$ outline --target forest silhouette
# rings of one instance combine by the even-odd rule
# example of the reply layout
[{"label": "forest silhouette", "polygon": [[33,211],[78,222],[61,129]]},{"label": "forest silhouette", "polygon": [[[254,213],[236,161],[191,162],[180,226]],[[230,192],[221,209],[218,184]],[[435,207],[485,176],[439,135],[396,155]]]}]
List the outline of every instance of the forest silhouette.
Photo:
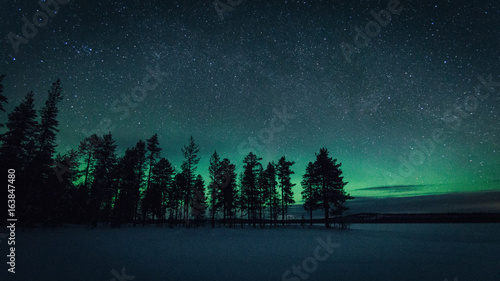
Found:
[{"label": "forest silhouette", "polygon": [[[139,139],[135,146],[127,148],[124,155],[117,155],[116,144],[111,132],[101,135],[93,134],[81,140],[78,147],[62,155],[56,153],[57,148],[56,139],[58,132],[58,104],[63,99],[61,81],[57,79],[48,91],[48,96],[42,108],[36,111],[33,91],[27,93],[22,101],[7,116],[7,122],[0,125],[5,131],[0,137],[1,170],[8,175],[11,188],[7,190],[7,197],[11,198],[18,224],[26,226],[44,225],[59,226],[65,223],[84,224],[94,227],[100,224],[116,227],[129,224],[166,224],[173,226],[225,225],[232,228],[236,224],[258,226],[287,224],[290,206],[295,203],[291,179],[293,162],[283,156],[277,162],[261,163],[262,159],[250,151],[243,160],[243,171],[237,175],[234,164],[214,151],[210,158],[208,180],[197,173],[199,148],[192,136],[181,149],[183,160],[180,170],[176,170],[170,161],[162,155],[157,133],[144,141]],[[321,148],[316,155],[316,159],[308,164],[301,183],[304,209],[309,213],[309,222],[313,224],[313,211],[322,209],[324,216],[323,222],[327,228],[331,225],[330,218],[341,214],[347,209],[345,202],[354,198],[344,191],[345,184],[340,163],[330,157],[327,148]],[[0,111],[5,112],[3,105],[8,102],[2,83],[5,75],[0,75]]]}]

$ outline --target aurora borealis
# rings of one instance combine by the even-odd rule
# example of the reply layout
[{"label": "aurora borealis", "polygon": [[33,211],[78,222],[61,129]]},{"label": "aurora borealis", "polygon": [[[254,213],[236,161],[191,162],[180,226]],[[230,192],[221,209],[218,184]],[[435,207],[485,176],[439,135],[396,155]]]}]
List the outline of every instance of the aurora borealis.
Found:
[{"label": "aurora borealis", "polygon": [[[48,22],[16,49],[8,39],[10,33],[23,36],[24,15],[28,21],[43,7],[32,1],[11,1],[2,5],[0,49],[1,74],[6,74],[4,92],[10,101],[5,107],[9,113],[29,90],[34,90],[38,109],[43,102],[51,83],[61,78],[64,98],[60,105],[59,152],[64,153],[90,134],[112,132],[121,154],[140,139],[144,140],[158,132],[162,155],[179,167],[182,160],[181,148],[192,135],[200,147],[201,160],[197,172],[207,177],[209,157],[215,150],[241,168],[244,156],[251,151],[263,158],[263,165],[284,156],[297,163],[293,166],[296,201],[300,202],[300,181],[307,164],[322,147],[327,147],[333,157],[342,163],[347,192],[354,196],[415,196],[427,194],[500,189],[500,60],[500,3],[496,1],[388,1],[231,1],[223,6],[211,1],[68,1],[59,1],[58,12],[47,16]],[[391,5],[402,9],[388,17],[376,19]],[[346,43],[357,50],[346,55]],[[8,116],[3,112],[0,118],[3,124]]]}]

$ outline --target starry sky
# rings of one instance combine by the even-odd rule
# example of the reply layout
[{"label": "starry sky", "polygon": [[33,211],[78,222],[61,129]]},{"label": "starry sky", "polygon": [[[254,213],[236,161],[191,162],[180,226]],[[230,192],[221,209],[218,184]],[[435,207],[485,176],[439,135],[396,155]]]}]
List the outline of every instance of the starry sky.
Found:
[{"label": "starry sky", "polygon": [[[199,145],[201,160],[197,171],[208,181],[208,161],[214,150],[231,160],[241,172],[243,158],[251,150],[263,159],[264,165],[283,156],[297,163],[293,166],[296,200],[300,202],[300,180],[307,164],[322,147],[328,147],[331,156],[341,161],[348,191],[352,196],[411,196],[500,189],[500,1],[494,1],[248,1],[79,1],[59,1],[57,14],[52,0],[45,8],[31,1],[3,1],[0,13],[0,72],[7,75],[3,82],[9,102],[5,107],[9,113],[29,90],[34,90],[37,108],[42,106],[52,82],[61,78],[64,98],[60,104],[58,150],[62,153],[76,147],[82,139],[93,133],[112,132],[121,154],[140,139],[145,140],[157,132],[163,155],[179,168],[182,161],[181,149],[191,135]],[[5,123],[7,113],[1,113],[0,120]]]}]

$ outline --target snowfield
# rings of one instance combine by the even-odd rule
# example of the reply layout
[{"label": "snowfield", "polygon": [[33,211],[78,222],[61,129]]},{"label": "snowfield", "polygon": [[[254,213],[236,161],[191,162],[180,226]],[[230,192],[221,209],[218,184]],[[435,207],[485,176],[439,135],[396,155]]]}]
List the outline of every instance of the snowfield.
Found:
[{"label": "snowfield", "polygon": [[[275,280],[340,280],[436,280],[500,280],[500,224],[357,224],[346,230],[302,227],[272,228],[264,229],[238,226],[234,229],[224,228],[200,228],[190,229],[149,226],[125,227],[118,229],[101,227],[92,230],[78,226],[69,226],[57,229],[40,229],[18,230],[16,245],[16,276],[4,271],[2,280],[82,280],[123,281],[218,280],[250,280],[254,281]],[[6,244],[2,242],[2,248],[6,253]]]}]

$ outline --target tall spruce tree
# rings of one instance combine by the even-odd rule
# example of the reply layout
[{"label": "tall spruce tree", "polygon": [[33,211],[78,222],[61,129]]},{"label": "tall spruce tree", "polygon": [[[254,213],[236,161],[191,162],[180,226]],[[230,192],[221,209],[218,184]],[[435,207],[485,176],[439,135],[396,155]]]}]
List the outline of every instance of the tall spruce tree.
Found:
[{"label": "tall spruce tree", "polygon": [[210,159],[209,166],[209,174],[210,182],[208,187],[209,201],[210,206],[211,224],[213,229],[215,226],[215,221],[216,215],[220,207],[219,200],[220,200],[219,196],[219,192],[221,188],[220,175],[221,165],[221,161],[219,156],[215,150]]},{"label": "tall spruce tree", "polygon": [[102,142],[97,146],[95,154],[96,162],[93,174],[94,179],[91,186],[90,193],[91,225],[95,227],[98,221],[109,223],[111,218],[111,212],[117,189],[115,172],[117,159],[116,152],[116,145],[111,133],[107,133],[102,138]]},{"label": "tall spruce tree", "polygon": [[164,220],[165,218],[166,211],[169,205],[168,198],[169,200],[169,193],[172,188],[173,182],[174,170],[170,162],[166,158],[161,158],[157,163],[153,169],[152,183],[158,187],[158,195],[161,202],[157,203],[158,205],[154,207],[159,213],[155,214],[160,220]]},{"label": "tall spruce tree", "polygon": [[173,175],[173,179],[170,187],[167,191],[166,197],[167,207],[169,218],[168,216],[169,225],[173,227],[174,221],[178,219],[178,211],[180,207],[182,198],[182,190],[185,183],[185,176],[180,173],[176,174],[174,169]]},{"label": "tall spruce tree", "polygon": [[140,139],[133,148],[127,148],[123,157],[119,159],[118,166],[119,173],[118,186],[119,190],[117,199],[116,200],[114,216],[114,225],[118,226],[124,223],[137,222],[139,204],[141,197],[141,189],[144,183],[144,179],[146,156],[146,143]]},{"label": "tall spruce tree", "polygon": [[80,175],[84,177],[83,184],[82,188],[88,192],[90,187],[92,171],[93,171],[95,163],[95,152],[97,148],[98,144],[102,142],[102,138],[94,134],[88,137],[87,137],[79,143],[78,151],[81,158],[83,158],[84,170],[80,171]]},{"label": "tall spruce tree", "polygon": [[312,225],[312,220],[313,214],[312,216],[313,211],[320,208],[318,201],[320,200],[320,196],[319,183],[317,178],[317,174],[315,170],[315,165],[311,162],[309,162],[306,168],[306,172],[303,176],[303,180],[301,181],[301,185],[303,189],[301,193],[304,201],[304,209],[309,212],[310,221],[310,225]]},{"label": "tall spruce tree", "polygon": [[191,203],[194,188],[195,172],[197,168],[197,165],[200,159],[198,156],[199,150],[198,146],[195,142],[192,136],[191,136],[188,144],[184,146],[181,150],[184,157],[184,160],[181,166],[182,171],[185,175],[187,180],[186,185],[184,192],[184,218],[186,221],[186,227],[189,219],[189,210]]},{"label": "tall spruce tree", "polygon": [[16,174],[16,191],[17,215],[21,224],[31,224],[39,220],[41,212],[39,208],[39,190],[30,184],[31,163],[35,154],[38,125],[36,118],[37,114],[34,108],[34,96],[33,92],[29,92],[24,98],[20,104],[14,108],[12,112],[8,114],[8,119],[6,125],[7,130],[2,136],[2,141],[0,149],[0,154],[2,161],[0,161],[0,166],[4,173],[9,169],[14,169]]},{"label": "tall spruce tree", "polygon": [[220,202],[222,206],[223,220],[223,224],[226,225],[228,217],[232,221],[235,215],[237,204],[237,191],[236,180],[235,165],[231,164],[229,159],[224,158],[221,163],[221,168],[219,173],[220,177],[221,185],[221,189],[219,195]]},{"label": "tall spruce tree", "polygon": [[158,136],[159,135],[155,134],[149,139],[145,141],[147,141],[147,149],[149,153],[148,159],[148,163],[149,167],[148,171],[147,188],[148,186],[149,188],[152,171],[157,159],[160,157],[161,150],[162,150],[159,146]]},{"label": "tall spruce tree", "polygon": [[206,202],[205,187],[203,179],[201,175],[197,175],[197,176],[194,183],[193,198],[191,202],[191,216],[197,221],[203,220],[205,217],[206,207],[207,209]]},{"label": "tall spruce tree", "polygon": [[57,117],[59,110],[57,106],[62,99],[62,89],[60,79],[53,83],[51,88],[48,92],[48,97],[44,105],[40,110],[41,122],[38,127],[36,143],[36,151],[33,157],[34,161],[32,161],[29,170],[30,170],[29,181],[28,185],[39,190],[37,199],[39,206],[41,216],[41,220],[52,224],[50,214],[53,213],[54,204],[47,203],[54,200],[53,196],[57,194],[56,187],[52,182],[56,176],[53,167],[56,163],[54,161],[55,150],[57,146],[56,141],[56,136],[59,131],[58,127],[59,123]]},{"label": "tall spruce tree", "polygon": [[183,210],[182,205],[185,200],[185,194],[187,189],[188,181],[186,173],[182,171],[176,174],[174,178],[174,183],[170,199],[169,200],[171,208],[171,214],[175,220],[181,219],[181,215],[184,215],[184,212],[181,214],[180,210]]},{"label": "tall spruce tree", "polygon": [[261,164],[258,166],[257,177],[257,206],[258,217],[259,221],[259,224],[262,228],[263,222],[263,213],[265,210],[265,187],[264,170],[262,165]]},{"label": "tall spruce tree", "polygon": [[288,214],[288,206],[296,202],[293,197],[293,193],[292,188],[296,184],[292,184],[290,175],[295,173],[289,168],[296,162],[290,161],[286,161],[285,156],[284,156],[279,159],[277,166],[277,172],[278,182],[281,189],[282,219],[284,224]]},{"label": "tall spruce tree", "polygon": [[157,134],[154,134],[151,138],[147,140],[147,149],[149,154],[147,158],[148,166],[148,175],[146,183],[146,190],[143,204],[143,211],[144,219],[146,218],[149,212],[153,212],[153,217],[155,214],[159,215],[161,211],[157,208],[161,208],[161,190],[156,186],[151,186],[151,177],[155,163],[160,156],[161,148],[159,147],[159,143]]},{"label": "tall spruce tree", "polygon": [[51,88],[48,92],[48,97],[44,105],[40,111],[41,121],[39,128],[39,131],[37,145],[36,166],[34,169],[39,172],[35,174],[37,181],[44,180],[48,178],[49,173],[53,173],[51,167],[53,163],[53,157],[55,153],[56,146],[56,136],[59,131],[58,127],[59,123],[57,117],[59,110],[57,104],[63,100],[61,82],[59,79],[52,84]]},{"label": "tall spruce tree", "polygon": [[134,210],[134,223],[139,219],[139,209],[141,200],[143,197],[145,183],[146,163],[147,159],[146,158],[146,143],[140,139],[137,143],[134,149],[135,151],[136,162],[134,175],[133,192],[133,201],[135,205]]},{"label": "tall spruce tree", "polygon": [[277,188],[276,171],[274,162],[269,162],[266,168],[263,173],[264,187],[263,194],[264,199],[264,203],[269,209],[269,220],[276,220],[279,210],[279,198]]},{"label": "tall spruce tree", "polygon": [[336,163],[337,159],[333,159],[328,156],[329,152],[326,148],[321,148],[319,153],[316,154],[316,160],[314,164],[315,168],[315,174],[320,190],[320,199],[315,203],[320,204],[320,208],[324,211],[325,217],[325,227],[330,228],[329,216],[335,214],[343,214],[341,213],[348,208],[344,206],[346,200],[355,199],[345,192],[344,187],[347,183],[343,181],[342,172],[340,168],[342,163]]},{"label": "tall spruce tree", "polygon": [[246,200],[246,206],[250,217],[253,223],[253,227],[256,227],[257,213],[260,208],[259,203],[259,198],[258,175],[261,164],[258,162],[263,159],[258,157],[251,151],[244,159],[244,169],[242,181],[242,192]]},{"label": "tall spruce tree", "polygon": [[243,219],[246,213],[248,219],[249,218],[248,205],[247,195],[246,188],[243,184],[244,173],[240,172],[238,175],[238,188],[237,195],[238,193],[237,200],[237,205],[240,211],[240,215],[239,218],[241,219],[242,225],[243,227]]},{"label": "tall spruce tree", "polygon": [[33,92],[29,92],[18,106],[15,107],[12,112],[8,114],[8,119],[6,124],[7,132],[2,135],[2,143],[0,149],[0,153],[2,157],[3,161],[1,161],[3,166],[8,165],[9,168],[15,169],[17,173],[25,172],[33,158],[36,149],[35,145],[37,136],[38,126],[36,110],[34,108],[34,96]]}]

